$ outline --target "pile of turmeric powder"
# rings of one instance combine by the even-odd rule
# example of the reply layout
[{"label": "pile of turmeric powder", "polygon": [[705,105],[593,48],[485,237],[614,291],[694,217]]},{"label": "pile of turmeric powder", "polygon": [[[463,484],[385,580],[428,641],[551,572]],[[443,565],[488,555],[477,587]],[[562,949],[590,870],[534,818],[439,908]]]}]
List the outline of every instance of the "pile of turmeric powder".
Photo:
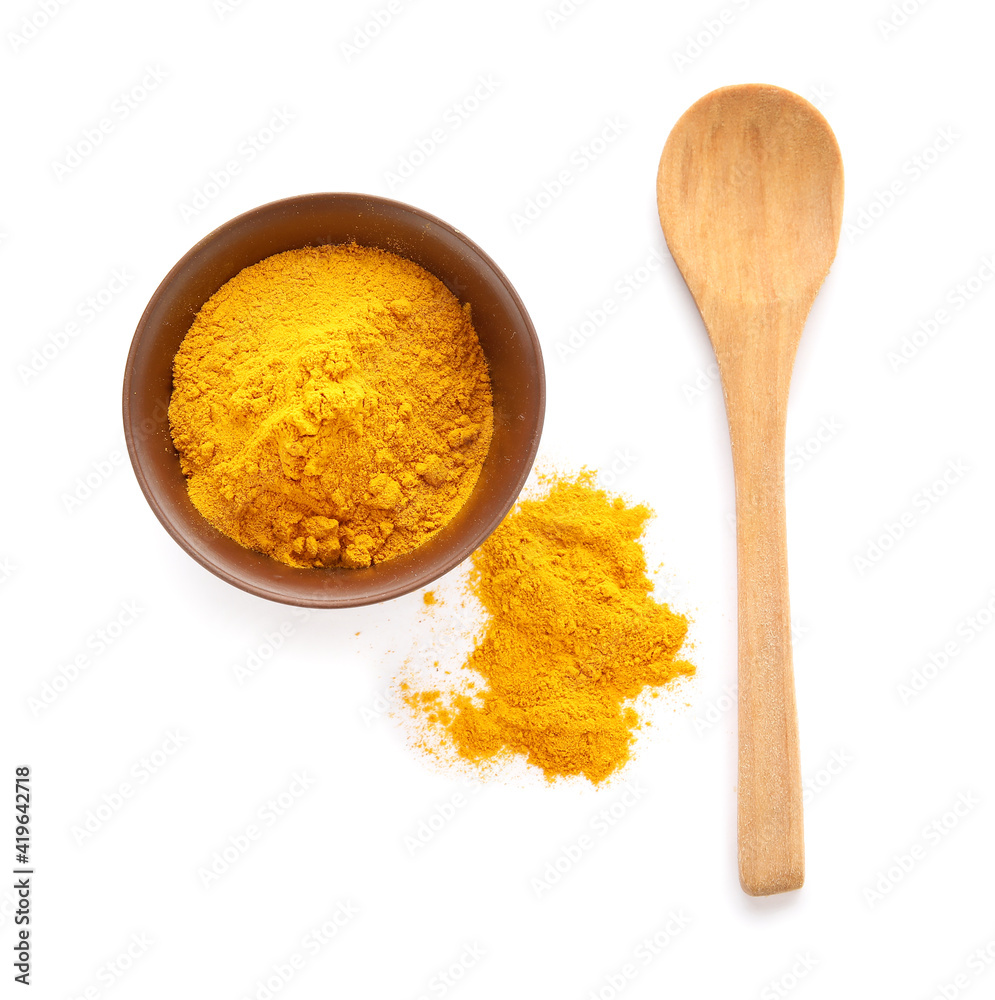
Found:
[{"label": "pile of turmeric powder", "polygon": [[169,421],[193,503],[210,523],[241,544],[295,567],[365,567],[404,554],[424,542],[452,518],[472,491],[489,447],[494,422],[489,372],[469,312],[437,278],[413,262],[378,249],[350,244],[301,248],[279,253],[240,271],[201,307],[175,358]]},{"label": "pile of turmeric powder", "polygon": [[486,615],[482,633],[463,667],[473,679],[453,690],[419,689],[414,681],[402,681],[403,698],[427,727],[427,747],[446,745],[467,761],[480,762],[506,754],[522,754],[550,779],[580,774],[597,784],[628,762],[640,718],[631,702],[646,689],[657,689],[696,669],[678,656],[687,633],[688,619],[653,599],[641,537],[651,512],[645,505],[630,505],[598,488],[591,472],[572,477],[553,477],[545,496],[522,501],[474,555],[468,587],[482,604]]}]

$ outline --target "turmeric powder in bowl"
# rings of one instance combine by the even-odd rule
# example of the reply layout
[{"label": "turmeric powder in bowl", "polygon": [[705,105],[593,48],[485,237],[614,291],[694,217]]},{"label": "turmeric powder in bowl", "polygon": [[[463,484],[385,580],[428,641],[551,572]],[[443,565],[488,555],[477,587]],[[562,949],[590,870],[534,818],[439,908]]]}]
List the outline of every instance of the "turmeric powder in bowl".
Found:
[{"label": "turmeric powder in bowl", "polygon": [[244,546],[295,567],[366,567],[408,553],[440,530],[465,503],[476,483],[494,431],[490,375],[469,312],[438,278],[411,261],[377,248],[345,244],[302,248],[279,253],[240,271],[204,303],[175,356],[169,420],[193,504],[214,527]]}]

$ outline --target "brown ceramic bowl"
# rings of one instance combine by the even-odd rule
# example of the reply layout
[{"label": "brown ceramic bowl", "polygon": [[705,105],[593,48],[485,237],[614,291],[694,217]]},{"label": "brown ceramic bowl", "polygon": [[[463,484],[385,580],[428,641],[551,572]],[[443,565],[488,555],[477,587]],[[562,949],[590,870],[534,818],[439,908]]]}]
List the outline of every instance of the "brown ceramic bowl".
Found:
[{"label": "brown ceramic bowl", "polygon": [[[496,528],[515,501],[533,465],[543,421],[545,396],[544,370],[538,339],[525,307],[508,280],[488,255],[455,228],[412,206],[368,195],[320,192],[266,204],[229,221],[204,238],[177,263],[155,291],[136,328],[124,378],[123,412],[126,441],[133,466],[148,503],[168,532],[201,565],[238,588],[275,601],[307,607],[348,607],[390,600],[428,584],[460,563]],[[350,241],[390,251],[414,261],[441,279],[460,301],[471,303],[474,324],[490,368],[494,402],[494,435],[474,491],[458,514],[426,543],[410,553],[366,569],[303,569],[286,566],[263,554],[247,550],[212,527],[191,503],[169,429],[167,409],[172,389],[172,361],[199,308],[215,291],[242,269],[278,252],[309,245],[337,244]]]}]

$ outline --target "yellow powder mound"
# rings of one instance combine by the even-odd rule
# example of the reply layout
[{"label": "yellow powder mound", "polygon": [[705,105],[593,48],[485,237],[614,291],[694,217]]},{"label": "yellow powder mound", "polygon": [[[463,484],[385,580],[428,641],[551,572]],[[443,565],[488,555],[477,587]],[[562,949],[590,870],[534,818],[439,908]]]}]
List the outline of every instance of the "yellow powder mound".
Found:
[{"label": "yellow powder mound", "polygon": [[469,312],[438,279],[412,262],[377,249],[344,245],[298,249],[278,254],[241,271],[204,304],[175,357],[170,422],[193,504],[213,525],[243,545],[297,567],[363,567],[413,550],[453,517],[472,491],[489,447],[494,421],[489,373]]},{"label": "yellow powder mound", "polygon": [[472,694],[416,690],[407,682],[401,688],[407,705],[465,760],[480,762],[507,753],[523,755],[549,778],[582,774],[596,784],[623,766],[629,758],[639,717],[631,703],[646,688],[659,688],[679,676],[694,674],[694,666],[677,658],[688,628],[688,619],[653,600],[640,539],[651,511],[643,505],[631,506],[597,488],[590,472],[574,478],[555,478],[546,497],[521,502],[473,557],[470,588],[483,604],[487,615],[483,634],[464,666],[483,680]]}]

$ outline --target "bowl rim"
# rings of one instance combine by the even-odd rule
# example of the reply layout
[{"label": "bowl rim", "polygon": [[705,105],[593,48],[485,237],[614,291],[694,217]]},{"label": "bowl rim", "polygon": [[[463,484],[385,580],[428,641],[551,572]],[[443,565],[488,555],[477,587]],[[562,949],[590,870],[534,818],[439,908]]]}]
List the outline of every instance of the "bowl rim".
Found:
[{"label": "bowl rim", "polygon": [[[131,464],[146,502],[173,540],[200,565],[234,587],[258,597],[286,605],[313,608],[347,608],[387,602],[417,590],[443,576],[469,557],[495,530],[515,504],[533,468],[545,419],[546,386],[544,361],[539,338],[525,304],[506,275],[489,254],[457,228],[429,212],[404,202],[362,192],[311,192],[273,200],[248,209],[218,225],[184,253],[157,285],[136,325],[125,364],[122,409],[126,445]],[[227,232],[245,223],[250,217],[292,206],[301,207],[328,200],[360,201],[406,213],[446,231],[479,258],[506,291],[524,323],[519,333],[526,337],[535,358],[536,394],[537,402],[535,428],[520,472],[516,477],[505,501],[499,504],[491,516],[479,522],[463,543],[453,547],[410,578],[386,587],[375,596],[315,594],[311,597],[297,596],[259,584],[217,565],[203,548],[192,543],[180,524],[170,517],[152,487],[142,460],[132,409],[132,381],[138,349],[151,330],[150,317],[179,274],[189,268],[201,251]],[[361,572],[328,566],[329,572]]]}]

